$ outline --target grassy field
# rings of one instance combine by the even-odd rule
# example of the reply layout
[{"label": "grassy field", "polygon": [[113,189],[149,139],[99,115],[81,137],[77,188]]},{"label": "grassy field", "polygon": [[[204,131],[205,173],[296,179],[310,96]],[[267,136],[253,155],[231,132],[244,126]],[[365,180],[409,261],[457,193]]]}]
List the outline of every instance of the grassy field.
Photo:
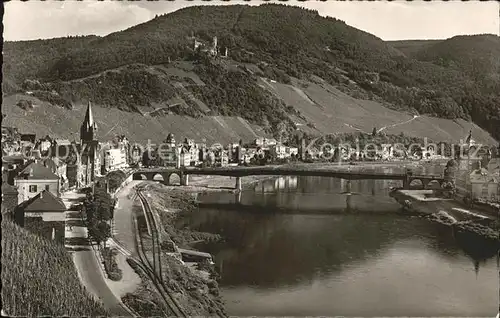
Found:
[{"label": "grassy field", "polygon": [[70,256],[64,247],[30,233],[10,222],[3,220],[1,225],[2,231],[2,308],[10,316],[68,316],[72,317],[93,316],[107,316],[108,314],[104,308],[90,296],[80,282]]}]

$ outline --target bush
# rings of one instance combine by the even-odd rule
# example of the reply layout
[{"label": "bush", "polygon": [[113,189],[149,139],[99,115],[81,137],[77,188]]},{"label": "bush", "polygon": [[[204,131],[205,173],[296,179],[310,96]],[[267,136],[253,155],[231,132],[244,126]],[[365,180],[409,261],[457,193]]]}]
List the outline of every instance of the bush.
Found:
[{"label": "bush", "polygon": [[109,278],[110,279],[114,281],[118,281],[122,279],[122,270],[119,268],[115,258],[116,258],[117,253],[116,249],[111,249],[107,247],[101,250],[103,256],[105,268],[107,274]]},{"label": "bush", "polygon": [[27,100],[22,99],[18,101],[16,105],[22,109],[24,110],[33,109],[33,105],[32,101],[28,100]]}]

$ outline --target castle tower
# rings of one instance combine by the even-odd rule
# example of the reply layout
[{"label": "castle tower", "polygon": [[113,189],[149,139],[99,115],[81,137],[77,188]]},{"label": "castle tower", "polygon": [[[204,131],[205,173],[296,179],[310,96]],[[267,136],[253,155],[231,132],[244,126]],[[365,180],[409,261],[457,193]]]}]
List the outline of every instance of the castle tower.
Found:
[{"label": "castle tower", "polygon": [[218,43],[217,42],[217,36],[214,36],[213,39],[213,46],[211,50],[211,52],[213,55],[217,55],[218,48],[217,47]]}]

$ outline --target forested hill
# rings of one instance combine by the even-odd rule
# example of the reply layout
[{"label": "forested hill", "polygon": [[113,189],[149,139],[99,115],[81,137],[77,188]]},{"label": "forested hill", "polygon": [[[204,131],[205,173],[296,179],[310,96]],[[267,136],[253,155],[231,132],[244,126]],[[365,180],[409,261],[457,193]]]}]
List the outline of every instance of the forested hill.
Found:
[{"label": "forested hill", "polygon": [[[169,61],[196,60],[198,65],[194,70],[211,89],[188,89],[206,103],[214,114],[239,115],[258,124],[266,121],[276,124],[290,110],[265,94],[256,83],[256,75],[270,78],[282,83],[288,83],[295,78],[309,80],[313,74],[347,93],[362,99],[371,99],[398,109],[445,118],[473,120],[500,141],[500,78],[497,60],[500,44],[498,37],[493,35],[458,37],[426,45],[422,50],[413,49],[412,55],[398,50],[396,44],[385,42],[372,35],[349,26],[337,19],[319,16],[318,12],[285,5],[267,4],[259,6],[202,6],[185,8],[169,14],[158,16],[150,21],[104,37],[86,37],[4,43],[4,93],[10,94],[26,88],[25,79],[52,83],[44,87],[54,90],[70,103],[93,96],[72,92],[69,97],[64,83],[84,80],[90,76],[126,65],[167,65]],[[219,48],[228,48],[228,60],[249,65],[258,65],[263,74],[247,73],[238,75],[220,63],[201,58],[193,51],[194,39],[209,42],[217,35]],[[141,99],[133,102],[139,105],[158,101],[149,101],[148,92],[168,87],[166,96],[154,93],[155,99],[170,98],[176,95],[167,80],[140,81]],[[100,79],[99,98],[113,93],[122,81],[137,80],[136,74],[144,74],[144,70],[118,80],[112,77],[113,85],[107,86],[109,75]],[[251,103],[250,109],[234,104],[237,99]],[[109,98],[109,107],[120,107],[113,104],[114,98]],[[274,115],[261,115],[274,108]]]}]

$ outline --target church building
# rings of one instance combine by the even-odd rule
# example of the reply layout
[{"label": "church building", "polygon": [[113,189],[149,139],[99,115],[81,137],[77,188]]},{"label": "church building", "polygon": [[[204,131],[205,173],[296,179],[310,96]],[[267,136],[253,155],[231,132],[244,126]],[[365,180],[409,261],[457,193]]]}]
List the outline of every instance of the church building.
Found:
[{"label": "church building", "polygon": [[89,184],[95,180],[96,176],[100,175],[101,170],[100,157],[100,145],[97,138],[97,134],[98,128],[96,123],[94,120],[90,101],[89,101],[84,120],[80,128],[80,146],[78,150],[81,151],[81,158],[79,158],[79,163],[83,169],[78,169],[82,172],[78,177],[78,184],[84,186]]}]

